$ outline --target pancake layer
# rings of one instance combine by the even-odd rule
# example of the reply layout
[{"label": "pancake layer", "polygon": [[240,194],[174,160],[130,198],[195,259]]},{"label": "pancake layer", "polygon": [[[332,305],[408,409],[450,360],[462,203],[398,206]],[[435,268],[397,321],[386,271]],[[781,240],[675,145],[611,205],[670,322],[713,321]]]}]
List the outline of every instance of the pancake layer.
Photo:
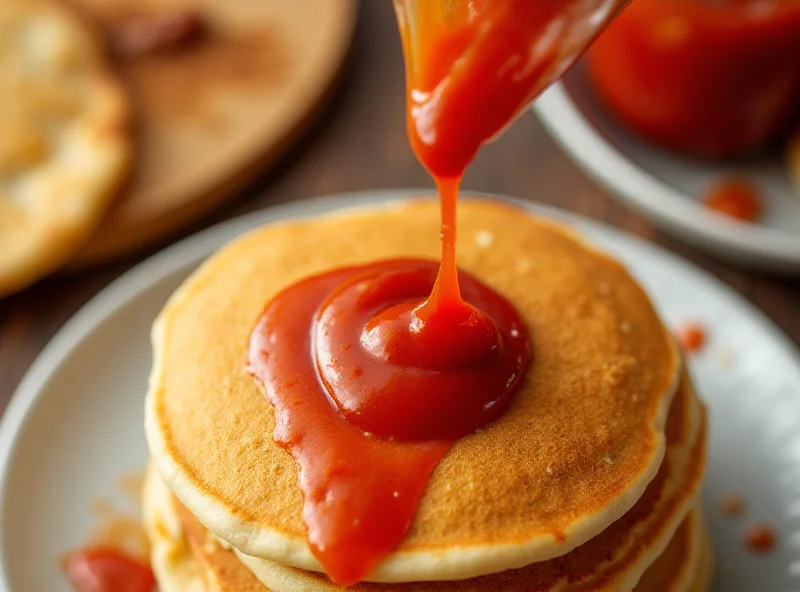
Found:
[{"label": "pancake layer", "polygon": [[[706,592],[710,586],[710,571],[711,555],[706,533],[698,510],[694,509],[682,524],[667,549],[646,572],[634,590],[638,592]],[[224,590],[228,592],[269,592],[268,588],[258,580],[252,574],[234,553],[215,542],[212,536],[183,508],[182,519],[185,525],[185,536],[194,550],[192,560],[206,568],[204,580],[198,583],[206,587],[190,590]],[[162,586],[162,592],[180,592],[190,589]],[[387,585],[394,588],[398,585]]]},{"label": "pancake layer", "polygon": [[666,592],[694,592],[707,589],[707,581],[705,564],[709,562],[708,553],[708,537],[699,508],[695,507],[680,526],[666,549],[645,573],[635,588],[636,592],[648,592],[655,590]]},{"label": "pancake layer", "polygon": [[200,564],[190,546],[190,538],[186,536],[184,526],[181,522],[176,509],[171,492],[167,489],[151,462],[146,475],[143,494],[144,525],[151,543],[151,566],[158,583],[160,592],[203,592],[207,590]]},{"label": "pancake layer", "polygon": [[[157,563],[162,592],[221,590],[228,592],[269,592],[269,588],[258,580],[227,546],[220,544],[169,492],[156,474],[152,473],[148,477],[148,492],[145,497],[145,504],[151,513],[163,515],[162,522],[180,521],[183,531],[175,535],[162,528],[154,532],[154,563]],[[665,550],[647,570],[635,588],[635,592],[704,592],[709,589],[711,558],[708,539],[699,509],[694,508],[682,523]],[[174,562],[164,562],[158,549],[164,547],[184,549],[191,546],[193,553],[189,560],[194,563],[196,587],[186,588],[175,587],[175,581],[187,581],[174,575],[164,578],[163,573],[186,571]],[[315,588],[296,588],[299,582],[290,577],[280,582],[280,586],[272,590],[307,590]],[[400,584],[369,585],[389,592],[406,588]],[[298,571],[289,569],[288,574]]]},{"label": "pancake layer", "polygon": [[[664,580],[664,591],[692,590],[683,586],[693,580],[699,545],[695,541],[700,521],[690,518],[674,537],[676,530],[695,501],[705,462],[705,420],[703,410],[693,393],[689,379],[685,376],[671,410],[667,427],[669,443],[662,469],[634,508],[600,535],[563,557],[494,575],[454,582],[423,582],[404,584],[378,584],[362,583],[347,589],[356,592],[442,592],[450,590],[474,592],[504,591],[517,592],[612,590],[631,590],[654,563],[659,556],[665,557],[672,568],[660,568],[655,581]],[[264,589],[279,592],[302,590],[309,592],[340,592],[345,589],[331,583],[322,575],[246,556],[233,549],[234,555],[218,545],[212,545],[202,563],[209,565],[215,579],[249,580],[249,587],[221,588],[232,591]],[[173,516],[167,523],[179,522],[188,538],[195,541],[194,547],[206,547],[210,536],[192,514],[173,499],[166,487],[160,484],[161,501],[145,500],[146,505],[166,507]],[[253,574],[262,587],[253,586]]]},{"label": "pancake layer", "polygon": [[[643,291],[617,262],[595,251],[564,230],[515,208],[484,201],[465,201],[459,210],[459,265],[515,303],[530,328],[534,362],[510,409],[497,421],[457,442],[435,471],[406,539],[367,579],[386,582],[464,579],[514,568],[565,555],[609,527],[635,505],[660,468],[665,450],[664,426],[681,364],[674,346]],[[197,271],[171,299],[153,329],[155,360],[147,402],[147,436],[155,462],[169,489],[212,533],[253,557],[314,571],[322,570],[307,545],[297,467],[290,455],[273,443],[274,414],[258,385],[245,370],[246,346],[253,324],[267,302],[281,289],[304,277],[335,267],[397,257],[438,257],[438,202],[425,200],[285,223],[260,229],[229,245]]]},{"label": "pancake layer", "polygon": [[705,411],[695,396],[687,377],[680,387],[671,411],[667,427],[668,445],[666,457],[658,474],[637,504],[620,519],[594,538],[566,555],[513,570],[461,581],[408,583],[396,586],[374,583],[361,583],[346,589],[333,584],[324,576],[314,572],[290,568],[276,563],[251,557],[233,549],[240,559],[268,589],[274,592],[292,592],[299,589],[308,592],[393,592],[399,588],[404,592],[547,592],[585,592],[601,590],[632,590],[645,572],[664,551],[681,523],[695,504],[705,467],[706,448]]}]

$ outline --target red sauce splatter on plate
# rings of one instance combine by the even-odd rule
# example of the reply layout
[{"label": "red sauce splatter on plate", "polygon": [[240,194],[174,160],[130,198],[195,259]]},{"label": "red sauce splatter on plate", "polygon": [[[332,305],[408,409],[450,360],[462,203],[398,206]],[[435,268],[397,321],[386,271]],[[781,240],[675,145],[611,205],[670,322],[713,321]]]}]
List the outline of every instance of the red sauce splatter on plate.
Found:
[{"label": "red sauce splatter on plate", "polygon": [[68,578],[78,592],[153,592],[156,586],[156,582],[152,571],[149,565],[129,556],[119,549],[108,547],[90,547],[71,554],[66,560],[64,568]]},{"label": "red sauce splatter on plate", "polygon": [[738,177],[728,177],[719,180],[710,186],[703,199],[705,205],[715,211],[740,221],[753,222],[759,218],[763,209],[763,200],[757,188],[745,179]]},{"label": "red sauce splatter on plate", "polygon": [[696,353],[703,349],[707,340],[707,336],[706,331],[703,326],[695,322],[684,324],[676,333],[676,337],[681,348],[687,353]]},{"label": "red sauce splatter on plate", "polygon": [[767,554],[773,550],[777,543],[777,536],[773,527],[765,523],[754,525],[748,528],[745,534],[745,542],[749,550],[757,554]]}]

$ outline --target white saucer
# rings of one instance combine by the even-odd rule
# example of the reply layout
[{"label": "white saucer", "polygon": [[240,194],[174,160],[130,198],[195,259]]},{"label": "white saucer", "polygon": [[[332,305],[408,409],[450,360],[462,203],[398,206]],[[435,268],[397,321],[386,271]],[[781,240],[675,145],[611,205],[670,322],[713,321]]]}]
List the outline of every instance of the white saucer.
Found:
[{"label": "white saucer", "polygon": [[[149,325],[168,296],[197,264],[224,243],[258,224],[381,200],[404,198],[419,192],[383,191],[321,198],[262,211],[207,230],[146,261],[106,289],[73,318],[48,345],[19,386],[0,426],[0,590],[19,592],[66,592],[71,589],[58,568],[59,555],[84,543],[96,522],[90,510],[94,499],[119,497],[114,484],[121,475],[142,469],[148,457],[143,432],[143,400],[150,363]],[[710,329],[709,349],[692,360],[699,389],[711,407],[711,451],[706,503],[718,559],[717,592],[790,592],[800,590],[800,357],[791,344],[763,315],[716,280],[691,265],[652,246],[602,226],[556,210],[540,210],[575,225],[597,243],[621,257],[646,286],[669,324],[698,319]],[[769,556],[755,558],[742,545],[742,532],[748,523],[764,520],[777,526],[780,546]],[[717,499],[730,492],[741,492],[749,502],[746,517],[736,520],[720,516]]]},{"label": "white saucer", "polygon": [[[560,83],[555,85],[534,104],[534,110],[550,134],[579,165],[612,193],[649,218],[660,227],[687,242],[736,263],[784,274],[800,275],[800,189],[792,187],[786,171],[777,160],[751,163],[716,163],[687,159],[657,148],[636,137],[614,121],[594,96],[580,63]],[[745,224],[730,220],[701,205],[698,200],[710,181],[730,172],[742,173],[759,187],[765,200],[765,214],[757,224]]]}]

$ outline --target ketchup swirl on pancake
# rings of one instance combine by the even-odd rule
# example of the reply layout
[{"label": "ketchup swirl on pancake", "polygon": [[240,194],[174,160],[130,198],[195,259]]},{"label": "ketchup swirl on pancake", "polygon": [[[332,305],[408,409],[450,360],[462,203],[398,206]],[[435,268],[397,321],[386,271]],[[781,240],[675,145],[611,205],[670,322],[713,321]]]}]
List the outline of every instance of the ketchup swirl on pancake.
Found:
[{"label": "ketchup swirl on pancake", "polygon": [[[303,516],[311,549],[333,581],[344,586],[360,581],[399,544],[411,524],[430,475],[454,441],[495,420],[507,408],[530,363],[531,354],[526,325],[512,305],[486,285],[456,269],[456,203],[460,178],[481,145],[501,130],[515,115],[564,69],[577,53],[575,38],[567,34],[577,3],[569,0],[542,3],[516,0],[472,1],[442,21],[425,11],[440,3],[420,2],[411,22],[402,2],[396,2],[405,51],[408,80],[408,130],[414,152],[436,180],[441,202],[442,261],[396,260],[331,271],[290,286],[269,303],[250,335],[249,370],[262,383],[276,414],[275,441],[291,453],[300,466],[300,484],[304,497]],[[597,0],[607,15],[610,0]]]},{"label": "ketchup swirl on pancake", "polygon": [[467,301],[432,304],[428,298],[438,274],[436,262],[400,259],[333,271],[301,281],[282,292],[267,306],[250,339],[250,364],[276,411],[275,440],[291,452],[301,467],[300,484],[305,497],[304,514],[313,551],[333,580],[346,585],[358,581],[398,544],[409,527],[430,474],[455,439],[496,418],[504,411],[528,364],[530,353],[525,325],[509,302],[466,273],[458,276]]}]

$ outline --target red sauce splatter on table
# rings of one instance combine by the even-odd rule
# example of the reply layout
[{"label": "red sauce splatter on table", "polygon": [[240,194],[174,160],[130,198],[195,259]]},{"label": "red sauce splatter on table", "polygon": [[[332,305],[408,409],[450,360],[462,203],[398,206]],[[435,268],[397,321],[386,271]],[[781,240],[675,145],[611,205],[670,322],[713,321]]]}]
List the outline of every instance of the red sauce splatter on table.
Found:
[{"label": "red sauce splatter on table", "polygon": [[[269,302],[250,338],[249,369],[263,385],[276,414],[275,440],[300,464],[300,484],[304,497],[303,516],[311,549],[333,581],[344,586],[360,581],[401,542],[413,519],[431,473],[455,440],[497,418],[509,405],[532,357],[525,324],[511,304],[478,280],[456,269],[456,206],[460,177],[478,150],[566,68],[584,46],[568,27],[586,4],[573,0],[534,3],[527,0],[469,1],[468,11],[446,12],[444,21],[433,15],[446,4],[420,2],[410,22],[401,2],[396,3],[404,45],[408,78],[408,130],[413,150],[435,179],[441,200],[442,261],[399,260],[336,270],[298,282]],[[598,32],[605,18],[599,18],[584,30]],[[606,17],[613,0],[602,7]]]},{"label": "red sauce splatter on table", "polygon": [[156,585],[156,581],[149,565],[129,556],[119,549],[108,547],[94,547],[84,549],[72,554],[66,559],[64,568],[68,578],[79,592],[154,592]]},{"label": "red sauce splatter on table", "polygon": [[696,353],[703,349],[707,340],[707,336],[706,331],[703,326],[695,322],[685,324],[679,329],[676,334],[677,341],[683,350],[687,353]]},{"label": "red sauce splatter on table", "polygon": [[763,200],[757,188],[748,181],[740,177],[727,177],[719,180],[710,186],[703,198],[704,204],[715,211],[741,221],[754,222],[759,218],[763,209]]},{"label": "red sauce splatter on table", "polygon": [[745,533],[745,542],[749,550],[757,554],[766,554],[772,551],[775,547],[777,543],[777,537],[774,528],[768,524],[764,523],[751,526]]}]

